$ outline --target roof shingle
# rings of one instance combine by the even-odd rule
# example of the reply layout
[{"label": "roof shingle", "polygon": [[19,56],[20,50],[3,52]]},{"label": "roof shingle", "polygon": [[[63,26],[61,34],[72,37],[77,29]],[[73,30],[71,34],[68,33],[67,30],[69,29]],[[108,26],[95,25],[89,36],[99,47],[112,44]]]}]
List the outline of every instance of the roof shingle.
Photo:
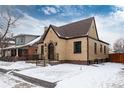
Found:
[{"label": "roof shingle", "polygon": [[63,26],[57,27],[53,25],[51,25],[52,27],[60,37],[69,38],[74,37],[83,36],[87,35],[88,32],[92,22],[93,19],[94,21],[94,17],[92,17],[90,18],[76,22],[71,23]]}]

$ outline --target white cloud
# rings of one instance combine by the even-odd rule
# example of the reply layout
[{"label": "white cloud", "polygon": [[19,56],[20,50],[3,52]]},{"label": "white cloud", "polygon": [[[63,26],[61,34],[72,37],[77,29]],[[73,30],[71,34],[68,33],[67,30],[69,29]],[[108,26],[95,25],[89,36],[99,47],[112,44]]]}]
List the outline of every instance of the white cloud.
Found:
[{"label": "white cloud", "polygon": [[27,15],[28,14],[24,14],[24,17],[22,19],[18,20],[17,27],[13,29],[12,29],[14,33],[19,34],[25,33],[26,34],[38,34],[43,31],[40,30],[42,30],[42,26],[45,25],[40,21],[32,17]]},{"label": "white cloud", "polygon": [[113,13],[108,16],[98,16],[100,15],[95,16],[97,27],[100,39],[101,39],[110,43],[111,45],[112,46],[115,41],[120,38],[124,36],[124,29],[123,31],[124,25],[124,11],[117,10],[117,11]]},{"label": "white cloud", "polygon": [[[99,36],[100,39],[105,41],[111,44],[111,45],[119,38],[123,37],[124,35],[124,29],[123,31],[124,25],[124,8],[118,7],[120,8],[116,7],[115,6],[115,10],[117,10],[109,15],[105,16],[99,15],[95,15],[96,23]],[[82,17],[84,18],[76,18],[71,20],[71,21],[67,21],[63,22],[59,20],[56,19],[52,20],[54,19],[43,20],[39,20],[30,16],[26,14],[24,14],[24,18],[19,21],[18,26],[18,27],[14,29],[14,32],[16,32],[16,34],[22,33],[33,34],[39,34],[39,35],[43,34],[44,30],[43,31],[44,27],[45,26],[49,26],[49,24],[52,24],[58,26],[68,23],[72,22],[72,21],[76,21],[81,20],[86,18]],[[50,11],[45,13],[47,14],[52,13],[56,13],[56,9],[55,11],[53,6],[53,9],[49,8],[46,10]]]},{"label": "white cloud", "polygon": [[56,8],[52,7],[46,7],[41,10],[45,13],[44,14],[48,15],[52,14],[56,14],[57,12]]},{"label": "white cloud", "polygon": [[44,27],[47,26],[47,27],[51,24],[58,26],[65,24],[65,22],[61,22],[56,20],[43,20],[37,19],[28,15],[24,13],[23,12],[24,17],[22,19],[18,20],[18,22],[16,28],[13,28],[12,31],[15,35],[20,34],[31,34],[38,35],[42,35],[44,31]]}]

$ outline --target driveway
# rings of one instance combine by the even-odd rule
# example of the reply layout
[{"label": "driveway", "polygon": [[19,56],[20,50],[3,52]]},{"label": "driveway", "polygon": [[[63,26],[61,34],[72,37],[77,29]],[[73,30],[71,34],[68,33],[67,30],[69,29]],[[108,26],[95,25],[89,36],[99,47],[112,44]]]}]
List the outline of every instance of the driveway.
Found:
[{"label": "driveway", "polygon": [[111,84],[108,84],[108,87],[119,88],[124,88],[124,68],[123,70],[118,73],[117,72],[116,81]]},{"label": "driveway", "polygon": [[13,76],[6,74],[0,72],[0,87],[3,88],[25,88],[38,87],[38,86],[31,84],[23,80]]}]

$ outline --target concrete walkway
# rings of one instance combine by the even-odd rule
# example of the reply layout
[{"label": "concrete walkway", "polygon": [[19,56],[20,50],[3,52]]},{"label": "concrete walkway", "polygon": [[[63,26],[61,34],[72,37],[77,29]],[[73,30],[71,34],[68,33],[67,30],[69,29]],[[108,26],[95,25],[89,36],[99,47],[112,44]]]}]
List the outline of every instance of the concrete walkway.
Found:
[{"label": "concrete walkway", "polygon": [[15,70],[8,70],[1,68],[0,67],[0,72],[5,73],[10,73],[14,75],[15,76],[22,78],[24,80],[33,84],[47,88],[54,88],[56,85],[56,83],[54,83],[46,81],[39,79],[31,77],[17,73],[18,71],[19,70],[13,71]]}]

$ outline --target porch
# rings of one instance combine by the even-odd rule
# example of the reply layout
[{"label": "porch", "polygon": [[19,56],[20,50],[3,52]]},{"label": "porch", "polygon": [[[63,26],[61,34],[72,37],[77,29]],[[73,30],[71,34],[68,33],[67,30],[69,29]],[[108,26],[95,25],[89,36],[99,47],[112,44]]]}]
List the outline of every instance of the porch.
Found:
[{"label": "porch", "polygon": [[4,49],[2,51],[2,58],[1,56],[0,60],[9,61],[25,60],[29,60],[38,59],[38,57],[37,52],[35,47],[31,48],[33,47],[20,47],[22,48],[18,48]]}]

